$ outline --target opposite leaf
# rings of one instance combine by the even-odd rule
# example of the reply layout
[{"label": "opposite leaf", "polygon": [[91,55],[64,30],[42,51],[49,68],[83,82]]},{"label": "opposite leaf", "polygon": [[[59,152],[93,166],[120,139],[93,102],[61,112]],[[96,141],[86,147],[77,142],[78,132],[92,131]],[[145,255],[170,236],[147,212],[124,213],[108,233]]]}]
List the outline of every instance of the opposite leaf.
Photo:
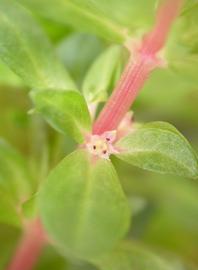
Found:
[{"label": "opposite leaf", "polygon": [[112,82],[114,73],[115,73],[116,69],[117,68],[121,57],[122,52],[122,48],[123,47],[114,45],[109,48],[98,57],[89,70],[85,78],[83,85],[83,92],[88,102],[88,103],[105,101],[107,99],[108,95],[108,91]]},{"label": "opposite leaf", "polygon": [[45,90],[35,91],[31,92],[31,96],[35,105],[37,111],[41,113],[44,117],[54,128],[63,133],[67,133],[71,135],[77,142],[82,143],[86,133],[90,131],[91,127],[91,122],[87,106],[85,101],[83,97],[79,92],[75,91],[71,91],[55,90],[51,89],[49,90]]},{"label": "opposite leaf", "polygon": [[166,173],[175,174],[187,177],[196,178],[198,177],[198,163],[196,155],[194,151],[190,145],[184,137],[171,125],[167,123],[159,122],[152,123],[146,124],[135,130],[130,134],[119,141],[118,140],[117,147],[121,150],[117,157],[131,164],[147,170],[153,171],[161,173]]},{"label": "opposite leaf", "polygon": [[151,252],[145,248],[135,243],[125,242],[127,243],[123,243],[119,246],[112,252],[108,255],[103,257],[102,259],[95,263],[99,266],[99,269],[104,270],[133,270],[131,269],[138,270],[176,270],[175,267],[171,267],[168,262],[159,256]]},{"label": "opposite leaf", "polygon": [[36,88],[47,88],[56,87],[73,89],[74,85],[72,81],[62,65],[58,61],[53,52],[52,48],[44,34],[37,24],[34,21],[30,13],[17,3],[11,0],[0,0],[0,57],[4,63],[5,63],[18,75],[23,79],[28,86]]},{"label": "opposite leaf", "polygon": [[115,171],[110,161],[102,159],[95,160],[91,160],[91,156],[84,150],[78,150],[68,156],[53,170],[44,184],[39,195],[39,206],[43,223],[49,235],[55,242],[60,249],[64,254],[88,260],[104,254],[115,246],[115,245],[125,234],[128,227],[130,218],[129,207],[119,182]]}]

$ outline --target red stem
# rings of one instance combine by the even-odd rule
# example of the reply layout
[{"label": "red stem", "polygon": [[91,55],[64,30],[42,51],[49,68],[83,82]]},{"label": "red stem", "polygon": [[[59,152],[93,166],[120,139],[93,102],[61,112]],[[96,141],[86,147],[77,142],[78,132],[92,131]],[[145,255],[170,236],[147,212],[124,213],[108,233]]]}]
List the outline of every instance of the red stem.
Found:
[{"label": "red stem", "polygon": [[37,220],[32,223],[28,225],[20,242],[17,248],[13,258],[7,269],[8,270],[32,270],[35,265],[46,241],[45,235],[43,231],[42,227],[39,221]]},{"label": "red stem", "polygon": [[130,108],[137,95],[147,79],[153,69],[159,66],[159,61],[157,58],[157,53],[161,50],[165,43],[169,32],[174,20],[178,14],[183,0],[165,0],[158,11],[154,28],[151,32],[144,37],[141,47],[136,58],[134,59],[131,57],[128,64],[125,69],[121,78],[117,86],[113,92],[110,98],[104,107],[94,125],[93,130],[93,134],[101,134],[107,131],[113,130],[117,128],[120,122]]}]

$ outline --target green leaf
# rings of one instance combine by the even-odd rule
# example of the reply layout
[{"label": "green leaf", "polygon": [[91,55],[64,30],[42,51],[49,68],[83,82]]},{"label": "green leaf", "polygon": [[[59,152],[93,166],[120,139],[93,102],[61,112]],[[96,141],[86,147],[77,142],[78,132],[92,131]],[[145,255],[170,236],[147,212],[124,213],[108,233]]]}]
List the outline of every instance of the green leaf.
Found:
[{"label": "green leaf", "polygon": [[54,270],[70,270],[68,261],[57,252],[53,246],[48,245],[44,247],[44,248],[37,264],[35,270],[47,270],[45,269]]},{"label": "green leaf", "polygon": [[0,57],[11,69],[25,81],[25,83],[31,87],[38,88],[49,88],[54,87],[74,89],[74,85],[72,81],[62,65],[58,61],[53,52],[52,47],[42,31],[32,18],[31,14],[21,6],[12,0],[0,0]]},{"label": "green leaf", "polygon": [[52,19],[67,25],[70,25],[79,30],[95,34],[112,41],[120,42],[124,42],[130,31],[134,31],[140,27],[148,27],[153,22],[155,9],[157,1],[153,0],[143,1],[145,0],[122,0],[124,1],[116,0],[107,0],[109,1],[102,0],[98,1],[80,0],[67,1],[63,0],[21,0],[19,1],[41,15]]},{"label": "green leaf", "polygon": [[31,96],[35,105],[37,111],[41,113],[50,125],[51,125],[60,132],[70,134],[77,142],[81,143],[84,139],[84,135],[91,130],[91,122],[87,106],[85,101],[82,95],[78,91],[74,91],[54,90],[50,89],[46,90],[35,91],[31,92]]},{"label": "green leaf", "polygon": [[183,5],[182,14],[183,15],[184,13],[184,15],[188,12],[190,11],[197,6],[198,2],[197,4],[197,0],[185,0]]},{"label": "green leaf", "polygon": [[43,223],[48,233],[60,249],[64,254],[85,259],[90,259],[101,255],[113,248],[118,241],[124,236],[129,225],[130,213],[128,204],[119,182],[115,171],[110,161],[104,159],[92,160],[92,157],[84,150],[78,150],[66,157],[50,174],[47,180],[44,184],[39,195],[39,206]]},{"label": "green leaf", "polygon": [[138,270],[176,270],[176,269],[170,266],[168,262],[159,256],[136,243],[135,243],[125,242],[127,243],[123,243],[119,246],[112,252],[108,255],[106,256],[96,263],[99,267],[99,269],[104,270],[133,270],[131,269]]},{"label": "green leaf", "polygon": [[9,194],[13,201],[18,201],[27,198],[32,191],[33,187],[33,184],[32,179],[30,173],[28,169],[28,165],[23,157],[19,153],[3,140],[1,138],[0,140],[0,187],[2,192]]},{"label": "green leaf", "polygon": [[69,1],[59,0],[55,2],[52,0],[32,0],[34,1],[28,0],[20,0],[21,3],[25,5],[46,17],[53,19],[58,22],[68,25],[68,24],[77,29],[81,31],[84,30],[84,31],[100,35],[100,36],[115,40],[120,41],[124,40],[124,29],[107,17],[102,14],[99,10],[95,10],[92,4],[87,7],[87,1]]},{"label": "green leaf", "polygon": [[14,74],[5,64],[0,61],[0,83],[1,85],[12,86],[21,86],[22,84],[22,83],[19,77]]},{"label": "green leaf", "polygon": [[[23,89],[19,90],[19,87],[12,87],[3,85],[5,86],[0,86],[0,136],[7,139],[11,145],[15,145],[19,150],[26,153],[29,152],[30,138],[29,133],[30,135],[30,128],[29,130],[30,122],[30,118],[27,113],[27,112],[31,105],[27,96],[27,92]],[[10,82],[14,83],[10,76]]]},{"label": "green leaf", "polygon": [[171,125],[167,123],[161,122],[156,122],[152,123],[146,124],[135,130],[132,133],[118,141],[117,146],[120,150],[120,152],[117,157],[131,164],[147,170],[163,173],[177,174],[178,175],[194,178],[198,178],[198,163],[196,155],[190,145],[184,137]]},{"label": "green leaf", "polygon": [[0,190],[0,223],[2,223],[12,225],[18,227],[21,225],[21,218],[18,211],[17,211],[16,207],[10,198],[9,195],[5,194]]},{"label": "green leaf", "polygon": [[23,200],[28,199],[30,195],[33,190],[33,184],[30,173],[29,173],[27,164],[21,155],[5,142],[2,140],[0,140],[0,221],[3,222],[14,225],[20,225],[20,215],[19,211]]},{"label": "green leaf", "polygon": [[22,208],[23,214],[26,218],[33,219],[35,218],[36,219],[38,215],[37,198],[37,194],[34,194],[31,198],[27,200],[23,203]]},{"label": "green leaf", "polygon": [[108,91],[111,85],[113,78],[115,72],[121,58],[122,51],[122,47],[114,45],[107,49],[97,58],[88,71],[83,83],[83,92],[85,96],[88,103],[95,102],[105,101],[107,99],[108,95]]},{"label": "green leaf", "polygon": [[87,34],[74,32],[74,33],[70,35],[59,43],[57,48],[57,52],[59,56],[60,60],[61,59],[72,76],[79,85],[81,85],[83,79],[88,69],[94,60],[103,50],[105,46],[104,43],[100,39],[95,36]]}]

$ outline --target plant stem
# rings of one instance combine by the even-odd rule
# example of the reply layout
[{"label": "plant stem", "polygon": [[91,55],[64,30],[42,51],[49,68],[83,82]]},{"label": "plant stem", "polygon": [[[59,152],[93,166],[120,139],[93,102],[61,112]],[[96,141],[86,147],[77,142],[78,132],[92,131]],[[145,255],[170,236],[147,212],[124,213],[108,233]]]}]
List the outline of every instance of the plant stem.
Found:
[{"label": "plant stem", "polygon": [[20,242],[19,243],[18,247],[17,247],[13,258],[7,269],[8,270],[29,270],[33,269],[33,268],[36,263],[44,245],[45,245],[46,239],[46,238],[39,220],[37,220],[32,223],[28,225]]},{"label": "plant stem", "polygon": [[[94,125],[93,130],[93,134],[101,134],[107,131],[116,129],[135,99],[140,90],[149,76],[152,70],[158,66],[160,66],[160,59],[157,58],[157,54],[163,47],[167,39],[170,30],[173,23],[179,12],[183,0],[166,0],[160,7],[157,14],[156,21],[155,25],[152,31],[143,38],[141,49],[137,50],[137,55],[134,59],[131,55],[129,62],[124,71],[121,78],[112,94],[110,98],[104,107]],[[162,66],[162,60],[161,63]]]}]

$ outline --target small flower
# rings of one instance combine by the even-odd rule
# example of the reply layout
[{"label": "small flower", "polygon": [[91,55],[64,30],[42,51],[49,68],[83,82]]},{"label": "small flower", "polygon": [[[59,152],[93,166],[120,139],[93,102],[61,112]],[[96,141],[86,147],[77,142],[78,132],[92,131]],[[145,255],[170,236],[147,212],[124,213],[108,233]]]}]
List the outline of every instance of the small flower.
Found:
[{"label": "small flower", "polygon": [[101,135],[91,135],[88,139],[87,144],[86,142],[86,147],[90,153],[94,155],[105,159],[109,159],[109,156],[114,153],[118,153],[117,152],[113,145],[116,139],[116,132],[114,129],[113,131],[109,131],[105,132]]}]

